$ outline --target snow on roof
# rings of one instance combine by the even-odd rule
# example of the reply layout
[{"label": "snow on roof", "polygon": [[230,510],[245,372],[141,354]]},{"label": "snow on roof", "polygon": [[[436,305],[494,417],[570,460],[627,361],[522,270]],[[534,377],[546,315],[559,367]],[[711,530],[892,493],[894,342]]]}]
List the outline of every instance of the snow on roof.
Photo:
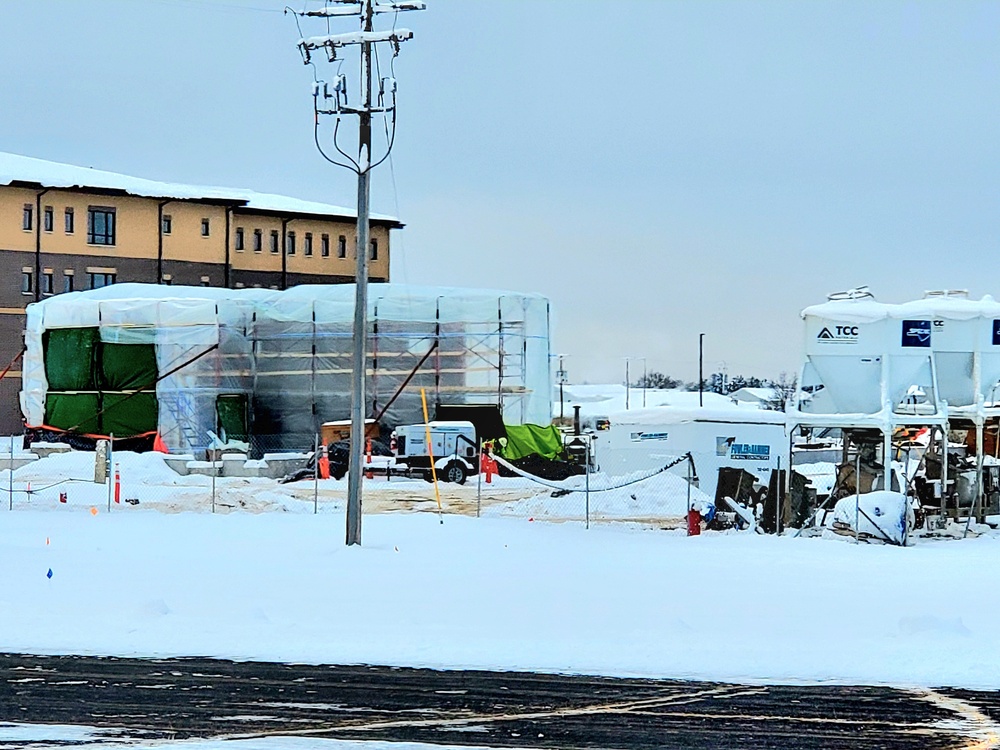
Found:
[{"label": "snow on roof", "polygon": [[[643,407],[643,388],[631,387],[628,400],[630,408],[626,409],[626,386],[619,384],[567,385],[563,386],[562,412],[567,416],[572,416],[574,405],[581,405],[581,416],[585,418],[609,417],[613,424],[669,424],[694,421],[713,421],[785,424],[784,413],[760,409],[756,402],[736,404],[730,397],[710,392],[704,392],[699,400],[699,392],[670,389],[645,389],[645,407]],[[553,413],[558,416],[560,410],[558,385],[553,396]],[[700,399],[705,405],[699,405]]]},{"label": "snow on roof", "polygon": [[804,318],[811,317],[857,323],[873,322],[887,318],[905,319],[916,318],[938,318],[954,320],[966,320],[982,317],[1000,317],[1000,303],[996,302],[992,296],[988,295],[977,301],[961,297],[930,295],[921,299],[899,304],[877,302],[870,298],[858,299],[838,299],[805,308],[800,315]]},{"label": "snow on roof", "polygon": [[[141,300],[153,301],[198,300],[220,301],[225,300],[265,302],[309,302],[315,300],[352,303],[355,295],[354,284],[311,284],[295,286],[283,291],[257,288],[230,289],[214,287],[133,283],[112,284],[101,288],[56,295],[31,304],[29,308],[50,310],[69,309],[86,302],[115,301],[131,302]],[[370,306],[383,300],[395,300],[401,303],[445,299],[451,301],[447,313],[462,312],[463,304],[474,304],[503,298],[545,303],[546,298],[539,294],[489,289],[423,286],[387,282],[369,283],[368,301]]]},{"label": "snow on roof", "polygon": [[653,425],[678,424],[692,422],[708,422],[785,425],[786,418],[783,412],[760,409],[755,406],[739,406],[731,403],[727,406],[707,405],[701,408],[697,405],[671,406],[667,405],[643,409],[633,409],[608,415],[612,425],[618,424],[629,425]]},{"label": "snow on roof", "polygon": [[[59,163],[0,151],[0,185],[19,183],[37,184],[47,188],[113,190],[136,196],[180,200],[218,201],[232,203],[244,209],[348,218],[357,218],[356,209],[237,188],[201,186],[162,182],[90,168]],[[399,224],[395,217],[372,213],[371,219]]]}]

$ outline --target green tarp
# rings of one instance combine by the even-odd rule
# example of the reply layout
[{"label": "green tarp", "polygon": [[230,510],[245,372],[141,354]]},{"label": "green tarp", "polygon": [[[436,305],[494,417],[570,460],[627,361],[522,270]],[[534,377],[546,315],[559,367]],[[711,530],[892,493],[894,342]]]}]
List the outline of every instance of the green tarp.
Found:
[{"label": "green tarp", "polygon": [[148,386],[155,382],[157,377],[157,366],[154,346],[150,344],[126,344],[102,343],[99,348],[101,367],[100,390],[112,391],[134,390]]},{"label": "green tarp", "polygon": [[500,453],[502,457],[508,460],[516,460],[523,457],[536,454],[548,459],[554,459],[562,456],[563,448],[561,434],[556,426],[527,425],[504,425],[507,432],[507,440]]},{"label": "green tarp", "polygon": [[49,392],[46,397],[45,410],[45,423],[49,426],[65,430],[73,429],[76,433],[100,434],[99,420],[96,416],[99,410],[99,397],[97,393],[65,393]]},{"label": "green tarp", "polygon": [[68,328],[66,329],[53,329],[45,332],[43,341],[45,369],[49,389],[55,391],[97,391],[94,373],[95,354],[99,344],[99,333],[97,328]]},{"label": "green tarp", "polygon": [[217,397],[216,405],[220,437],[226,440],[248,441],[248,399],[246,394],[222,394]]},{"label": "green tarp", "polygon": [[157,430],[157,401],[154,393],[142,392],[134,395],[108,392],[103,394],[103,411],[101,415],[100,435],[132,436]]},{"label": "green tarp", "polygon": [[126,437],[157,430],[158,406],[154,391],[130,395],[131,391],[153,386],[157,377],[155,350],[153,344],[125,344],[101,342],[98,328],[65,328],[46,331],[43,341],[45,368],[49,389],[46,395],[45,423],[50,426],[79,433],[111,435]]}]

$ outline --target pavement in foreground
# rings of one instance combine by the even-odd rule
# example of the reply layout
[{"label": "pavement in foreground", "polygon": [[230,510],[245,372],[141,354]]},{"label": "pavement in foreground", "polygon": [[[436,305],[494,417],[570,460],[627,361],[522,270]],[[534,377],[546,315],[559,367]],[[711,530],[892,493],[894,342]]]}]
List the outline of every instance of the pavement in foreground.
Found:
[{"label": "pavement in foreground", "polygon": [[[1000,745],[1000,693],[947,689],[924,690],[832,685],[775,686],[474,671],[445,671],[359,666],[310,666],[191,658],[155,660],[61,656],[0,655],[0,730],[5,722],[82,725],[115,730],[78,743],[89,747],[192,738],[255,738],[278,736],[424,742],[433,744],[548,748],[986,748]],[[4,741],[3,748],[38,747],[38,743]],[[60,747],[77,747],[71,740]]]}]

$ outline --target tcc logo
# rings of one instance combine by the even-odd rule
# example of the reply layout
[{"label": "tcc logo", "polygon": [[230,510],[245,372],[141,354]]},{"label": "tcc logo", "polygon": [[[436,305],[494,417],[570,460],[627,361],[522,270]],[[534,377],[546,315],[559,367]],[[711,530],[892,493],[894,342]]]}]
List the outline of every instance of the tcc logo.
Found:
[{"label": "tcc logo", "polygon": [[817,335],[817,340],[833,343],[856,343],[859,335],[859,326],[855,325],[836,325],[831,327],[825,326]]}]

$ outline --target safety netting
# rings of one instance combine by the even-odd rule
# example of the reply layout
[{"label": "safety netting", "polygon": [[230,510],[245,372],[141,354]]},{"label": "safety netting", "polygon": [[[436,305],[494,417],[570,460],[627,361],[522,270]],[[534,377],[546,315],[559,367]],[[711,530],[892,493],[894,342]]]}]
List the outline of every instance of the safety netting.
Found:
[{"label": "safety netting", "polygon": [[[170,451],[198,451],[219,439],[247,440],[260,452],[309,447],[323,422],[349,418],[354,296],[354,285],[308,285],[282,291],[124,284],[58,296],[27,306],[21,408],[28,425],[80,434],[130,436],[157,431]],[[548,423],[550,412],[549,304],[543,296],[503,291],[388,284],[369,284],[365,412],[388,426],[422,421],[421,389],[432,409],[438,404],[496,404],[508,424]]]}]

